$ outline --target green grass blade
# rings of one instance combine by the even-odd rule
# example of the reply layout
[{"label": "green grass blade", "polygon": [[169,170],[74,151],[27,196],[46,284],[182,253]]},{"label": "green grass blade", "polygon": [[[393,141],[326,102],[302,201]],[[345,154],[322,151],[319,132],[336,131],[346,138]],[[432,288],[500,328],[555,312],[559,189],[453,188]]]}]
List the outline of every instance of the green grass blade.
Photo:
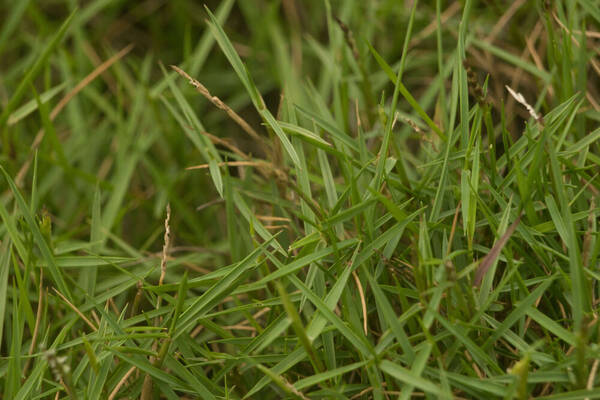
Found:
[{"label": "green grass blade", "polygon": [[410,371],[388,360],[383,360],[380,364],[381,370],[402,382],[408,384],[413,385],[418,388],[439,398],[450,399],[453,397],[444,391],[432,382],[416,375]]},{"label": "green grass blade", "polygon": [[17,88],[0,114],[0,129],[3,129],[10,115],[24,95],[28,87],[44,66],[47,60],[50,55],[62,40],[76,14],[77,10],[76,8],[67,18],[54,36],[46,46],[35,62],[27,72],[19,84]]}]

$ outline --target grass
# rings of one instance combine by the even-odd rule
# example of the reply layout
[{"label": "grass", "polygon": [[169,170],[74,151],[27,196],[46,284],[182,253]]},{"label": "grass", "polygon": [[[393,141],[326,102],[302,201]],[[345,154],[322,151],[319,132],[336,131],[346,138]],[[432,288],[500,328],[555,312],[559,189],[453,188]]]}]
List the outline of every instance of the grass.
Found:
[{"label": "grass", "polygon": [[0,170],[0,396],[4,399],[308,399],[511,398],[600,399],[599,295],[600,111],[598,44],[600,28],[600,7],[592,0],[544,2],[456,1],[417,2],[301,1],[212,2],[205,7],[185,1],[82,2],[56,0],[52,2],[2,2],[0,36]]}]

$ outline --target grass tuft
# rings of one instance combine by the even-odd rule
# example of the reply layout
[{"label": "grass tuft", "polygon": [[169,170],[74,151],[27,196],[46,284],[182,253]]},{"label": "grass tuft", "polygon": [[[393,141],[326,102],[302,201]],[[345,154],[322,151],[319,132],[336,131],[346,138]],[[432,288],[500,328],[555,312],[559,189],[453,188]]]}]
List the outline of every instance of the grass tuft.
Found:
[{"label": "grass tuft", "polygon": [[543,2],[459,1],[366,2],[348,1],[209,1],[207,7],[186,1],[83,2],[78,9],[71,0],[2,2],[0,36],[0,397],[4,399],[406,399],[423,397],[430,399],[600,399],[599,359],[600,237],[598,233],[600,194],[600,71],[597,47],[600,29],[600,8],[593,0]]}]

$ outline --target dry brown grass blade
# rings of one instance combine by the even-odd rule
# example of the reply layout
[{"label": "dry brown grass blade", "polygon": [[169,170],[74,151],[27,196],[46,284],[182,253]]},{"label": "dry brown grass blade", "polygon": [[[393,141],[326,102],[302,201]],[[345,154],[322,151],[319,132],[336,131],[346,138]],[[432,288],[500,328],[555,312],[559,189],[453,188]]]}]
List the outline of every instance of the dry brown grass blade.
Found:
[{"label": "dry brown grass blade", "polygon": [[[417,34],[413,36],[409,44],[409,48],[412,48],[416,46],[426,38],[435,32],[437,28],[437,19],[434,18],[426,27]],[[443,25],[459,11],[460,11],[462,6],[460,2],[454,2],[449,5],[447,9],[442,12],[440,16],[440,21],[442,25]]]},{"label": "dry brown grass blade", "polygon": [[[580,45],[579,41],[575,38],[573,34],[574,32],[570,31],[568,27],[567,28],[556,14],[557,13],[553,12],[552,15],[555,21],[570,37],[573,43],[578,47],[580,47]],[[597,62],[594,58],[590,58],[590,63],[597,74],[598,75],[600,76],[600,63]],[[581,34],[581,31],[578,32]]]},{"label": "dry brown grass blade", "polygon": [[454,216],[448,241],[448,247],[446,255],[446,258],[451,252],[453,239],[455,234],[458,220],[458,216],[461,208],[461,204],[462,200],[459,200],[456,209]]},{"label": "dry brown grass blade", "polygon": [[94,332],[98,332],[98,328],[76,307],[61,293],[55,288],[53,288],[53,289],[58,296],[87,324],[91,327]]},{"label": "dry brown grass blade", "polygon": [[[111,66],[126,55],[133,49],[134,45],[130,44],[108,59],[97,67],[64,96],[54,108],[50,111],[50,120],[53,121],[75,95],[77,94]],[[31,164],[32,157],[34,152],[32,152],[27,160],[23,165],[16,176],[15,181],[18,186],[22,186],[23,179]],[[42,128],[37,134],[31,146],[31,150],[36,150],[40,145],[45,134],[45,132]]]},{"label": "dry brown grass blade", "polygon": [[[593,363],[588,379],[586,386],[586,389],[591,390],[594,388],[594,383],[599,364],[600,364],[600,360],[596,359]],[[586,397],[585,400],[589,399],[590,398]]]},{"label": "dry brown grass blade", "polygon": [[217,198],[217,199],[207,202],[197,207],[196,206],[196,211],[200,211],[213,205],[222,203],[225,201],[221,198]]},{"label": "dry brown grass blade", "polygon": [[512,18],[519,9],[525,2],[525,0],[515,0],[511,5],[497,22],[485,40],[490,43],[493,43],[498,35]]},{"label": "dry brown grass blade", "polygon": [[[83,51],[95,68],[99,66],[103,62],[96,50],[87,40],[82,40],[81,46]],[[118,84],[114,76],[110,75],[106,70],[101,73],[101,77],[104,81],[108,89],[113,95],[118,96],[119,94]]]},{"label": "dry brown grass blade", "polygon": [[[574,34],[580,35],[583,33],[580,31],[570,31],[562,22],[558,17],[554,11],[552,15],[555,21],[570,37],[573,43],[578,47],[580,47],[579,41],[575,38]],[[586,91],[586,97],[592,106],[596,111],[600,110],[600,105],[592,95],[590,91]],[[590,64],[598,76],[600,76],[600,64],[593,56],[590,60]],[[599,33],[597,32],[585,31],[584,34],[589,37],[594,38],[598,38]],[[599,52],[596,48],[592,47],[598,54]]]},{"label": "dry brown grass blade", "polygon": [[258,215],[257,213],[256,217],[260,220],[265,221],[274,221],[291,222],[291,218],[273,216],[265,215]]},{"label": "dry brown grass blade", "polygon": [[[47,296],[47,291],[43,291],[43,269],[40,269],[40,276],[39,278],[40,282],[38,292],[38,302],[36,314],[36,319],[34,329],[32,336],[31,342],[28,353],[28,356],[31,356],[37,344],[37,338],[38,336],[42,313],[43,299],[43,295],[46,294]],[[27,372],[33,358],[28,358],[23,369],[22,375],[23,377],[27,376]]]},{"label": "dry brown grass blade", "polygon": [[366,336],[368,336],[367,315],[366,301],[365,300],[364,291],[362,285],[358,276],[355,271],[352,271],[352,274],[358,289],[361,302],[361,306],[363,315],[363,327],[365,335]]},{"label": "dry brown grass blade", "polygon": [[[297,191],[297,187],[291,182],[284,170],[277,167],[271,162],[260,160],[254,161],[231,161],[218,163],[219,167],[225,166],[232,167],[242,167],[249,166],[256,167],[258,172],[266,179],[271,179],[274,177],[278,183],[285,183],[290,186],[293,190]],[[187,167],[186,170],[190,170],[205,169],[209,168],[209,164],[201,164],[199,165]]]},{"label": "dry brown grass blade", "polygon": [[135,371],[137,367],[134,366],[129,369],[123,377],[117,384],[113,390],[110,394],[108,398],[108,400],[114,400],[116,396],[121,388],[126,382],[130,375]]},{"label": "dry brown grass blade", "polygon": [[506,231],[502,237],[497,241],[490,251],[484,258],[481,262],[476,272],[474,281],[472,286],[479,287],[484,277],[487,272],[499,255],[501,251],[506,244],[509,239],[516,229],[520,221],[521,217],[520,214],[517,218]]},{"label": "dry brown grass blade", "polygon": [[218,144],[223,146],[227,148],[245,160],[249,160],[250,156],[245,153],[235,146],[232,139],[224,139],[211,134],[208,132],[202,132],[200,133],[210,139],[213,144]]},{"label": "dry brown grass blade", "polygon": [[50,119],[53,120],[62,110],[74,96],[78,93],[113,64],[127,54],[134,48],[134,44],[130,44],[101,64],[96,68],[81,81],[70,91],[65,95],[53,109],[50,114]]},{"label": "dry brown grass blade", "polygon": [[583,243],[582,254],[583,267],[589,267],[590,253],[593,239],[594,223],[596,217],[596,213],[595,209],[596,207],[595,202],[595,198],[593,197],[591,198],[590,205],[587,223],[589,228],[585,231]]},{"label": "dry brown grass blade", "polygon": [[[219,162],[218,165],[219,167],[224,166],[251,166],[258,167],[263,166],[267,163],[263,161],[230,161],[226,162]],[[186,170],[205,169],[209,168],[209,164],[199,164],[201,165],[191,166],[186,168]]]}]

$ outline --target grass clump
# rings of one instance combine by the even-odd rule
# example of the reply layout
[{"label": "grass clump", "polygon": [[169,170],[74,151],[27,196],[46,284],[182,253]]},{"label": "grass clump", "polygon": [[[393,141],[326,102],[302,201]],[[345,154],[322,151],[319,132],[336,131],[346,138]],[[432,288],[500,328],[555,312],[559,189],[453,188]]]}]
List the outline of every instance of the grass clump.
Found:
[{"label": "grass clump", "polygon": [[407,9],[393,2],[322,1],[310,6],[299,1],[217,2],[204,8],[189,2],[147,1],[137,3],[92,1],[75,8],[74,2],[5,2],[0,9],[6,22],[0,29],[1,170],[0,231],[0,390],[4,399],[180,399],[519,398],[598,399],[600,239],[598,235],[600,144],[597,46],[600,10],[594,1],[565,2],[411,2]]}]

